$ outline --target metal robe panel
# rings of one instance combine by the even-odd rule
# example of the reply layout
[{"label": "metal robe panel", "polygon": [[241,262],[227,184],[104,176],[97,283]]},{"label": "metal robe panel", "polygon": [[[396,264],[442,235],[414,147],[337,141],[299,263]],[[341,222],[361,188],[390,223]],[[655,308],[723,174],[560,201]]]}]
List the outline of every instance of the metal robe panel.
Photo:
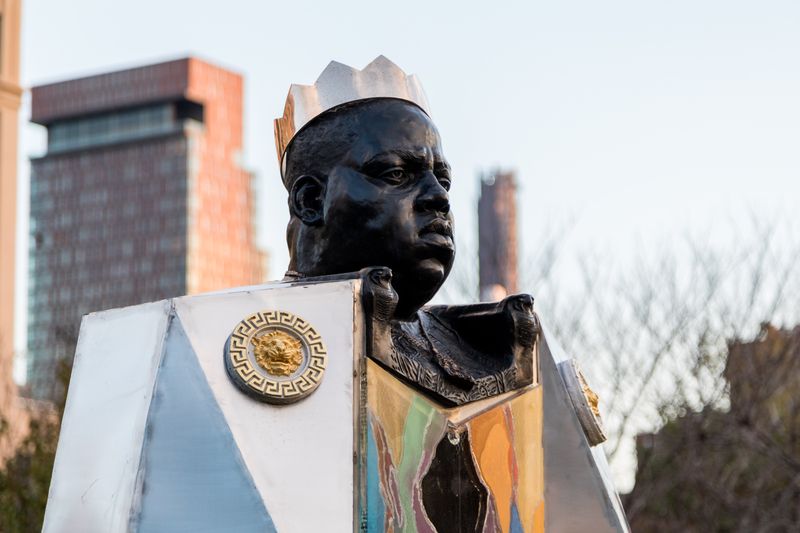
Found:
[{"label": "metal robe panel", "polygon": [[170,311],[170,302],[163,301],[123,309],[88,315],[83,321],[77,348],[50,489],[43,532],[121,533],[127,531],[141,451],[146,419]]},{"label": "metal robe panel", "polygon": [[[243,460],[268,510],[277,530],[283,533],[319,531],[334,532],[353,532],[353,514],[354,388],[354,360],[362,351],[362,320],[357,302],[360,288],[359,280],[289,287],[280,284],[256,289],[175,299],[175,308],[210,386],[239,448]],[[304,399],[289,405],[272,405],[260,402],[246,395],[232,383],[223,364],[222,354],[227,338],[241,320],[252,314],[268,310],[280,310],[302,317],[318,331],[327,347],[328,363],[324,377],[316,391]]]},{"label": "metal robe panel", "polygon": [[367,361],[366,508],[366,528],[369,533],[400,532],[437,533],[496,533],[500,532],[543,533],[545,512],[542,436],[542,386],[534,385],[493,397],[450,408],[438,404],[399,380],[373,361]]},{"label": "metal robe panel", "polygon": [[540,349],[541,380],[544,391],[544,431],[543,435],[545,462],[545,524],[547,530],[562,533],[622,533],[630,531],[620,501],[611,481],[604,453],[601,446],[590,447],[557,368],[557,363],[567,359],[551,334],[545,328]]},{"label": "metal robe panel", "polygon": [[275,528],[249,474],[246,470],[233,438],[178,319],[172,319],[170,326],[148,418],[140,477],[142,482],[140,502],[132,517],[131,530],[140,533],[154,533],[165,531],[275,533]]}]

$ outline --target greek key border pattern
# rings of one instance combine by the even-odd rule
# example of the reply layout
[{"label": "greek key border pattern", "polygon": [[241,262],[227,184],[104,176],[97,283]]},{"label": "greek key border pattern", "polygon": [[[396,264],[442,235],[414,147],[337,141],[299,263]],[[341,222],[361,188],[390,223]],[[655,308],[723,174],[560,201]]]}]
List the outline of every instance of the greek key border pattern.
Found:
[{"label": "greek key border pattern", "polygon": [[[238,379],[240,383],[265,400],[280,403],[288,403],[299,400],[312,392],[321,382],[327,363],[327,351],[318,332],[304,319],[291,313],[283,311],[272,310],[256,313],[241,321],[234,330],[230,338],[227,356],[234,379]],[[256,369],[248,356],[248,346],[252,337],[260,330],[271,326],[281,326],[299,335],[308,347],[309,361],[304,371],[294,379],[286,381],[273,380]]]}]

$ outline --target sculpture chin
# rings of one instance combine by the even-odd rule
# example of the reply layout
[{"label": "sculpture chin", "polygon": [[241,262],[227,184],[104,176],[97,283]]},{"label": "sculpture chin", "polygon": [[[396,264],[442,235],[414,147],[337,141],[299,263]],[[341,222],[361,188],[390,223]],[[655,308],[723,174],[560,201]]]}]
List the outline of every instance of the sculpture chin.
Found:
[{"label": "sculpture chin", "polygon": [[438,258],[427,258],[419,262],[417,269],[417,276],[422,286],[435,285],[434,293],[441,286],[449,272],[449,265],[445,265]]},{"label": "sculpture chin", "polygon": [[427,256],[416,261],[411,271],[393,270],[393,278],[392,283],[398,295],[399,300],[395,313],[395,318],[401,320],[408,320],[413,318],[418,310],[434,296],[446,279],[451,269],[454,256],[452,252],[443,256]]}]

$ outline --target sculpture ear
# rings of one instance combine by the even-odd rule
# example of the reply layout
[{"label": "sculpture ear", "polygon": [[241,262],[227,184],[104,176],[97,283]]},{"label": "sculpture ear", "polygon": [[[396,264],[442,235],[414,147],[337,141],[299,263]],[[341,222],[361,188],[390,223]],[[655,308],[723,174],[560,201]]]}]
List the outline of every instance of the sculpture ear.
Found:
[{"label": "sculpture ear", "polygon": [[310,225],[321,225],[323,218],[323,209],[325,193],[325,183],[317,177],[309,175],[302,175],[295,180],[291,189],[289,197],[289,201],[291,213],[298,218],[305,224]]}]

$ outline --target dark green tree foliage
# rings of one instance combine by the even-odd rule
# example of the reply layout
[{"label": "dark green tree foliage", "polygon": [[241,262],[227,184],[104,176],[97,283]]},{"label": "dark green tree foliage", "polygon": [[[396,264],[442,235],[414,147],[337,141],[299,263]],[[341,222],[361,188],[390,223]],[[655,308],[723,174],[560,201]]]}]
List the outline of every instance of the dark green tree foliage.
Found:
[{"label": "dark green tree foliage", "polygon": [[[16,452],[6,463],[3,470],[0,470],[0,533],[18,533],[41,532],[42,526],[65,400],[65,395],[71,371],[71,364],[63,360],[58,365],[56,373],[56,388],[59,392],[59,399],[53,404],[47,404],[36,408],[31,417],[29,433],[19,446]],[[4,424],[0,424],[0,431],[4,430]]]},{"label": "dark green tree foliage", "polygon": [[29,434],[22,443],[14,456],[6,463],[5,468],[0,474],[0,529],[3,533],[22,532],[32,532],[41,530],[58,436],[59,425],[54,416],[40,415],[32,419]]}]

